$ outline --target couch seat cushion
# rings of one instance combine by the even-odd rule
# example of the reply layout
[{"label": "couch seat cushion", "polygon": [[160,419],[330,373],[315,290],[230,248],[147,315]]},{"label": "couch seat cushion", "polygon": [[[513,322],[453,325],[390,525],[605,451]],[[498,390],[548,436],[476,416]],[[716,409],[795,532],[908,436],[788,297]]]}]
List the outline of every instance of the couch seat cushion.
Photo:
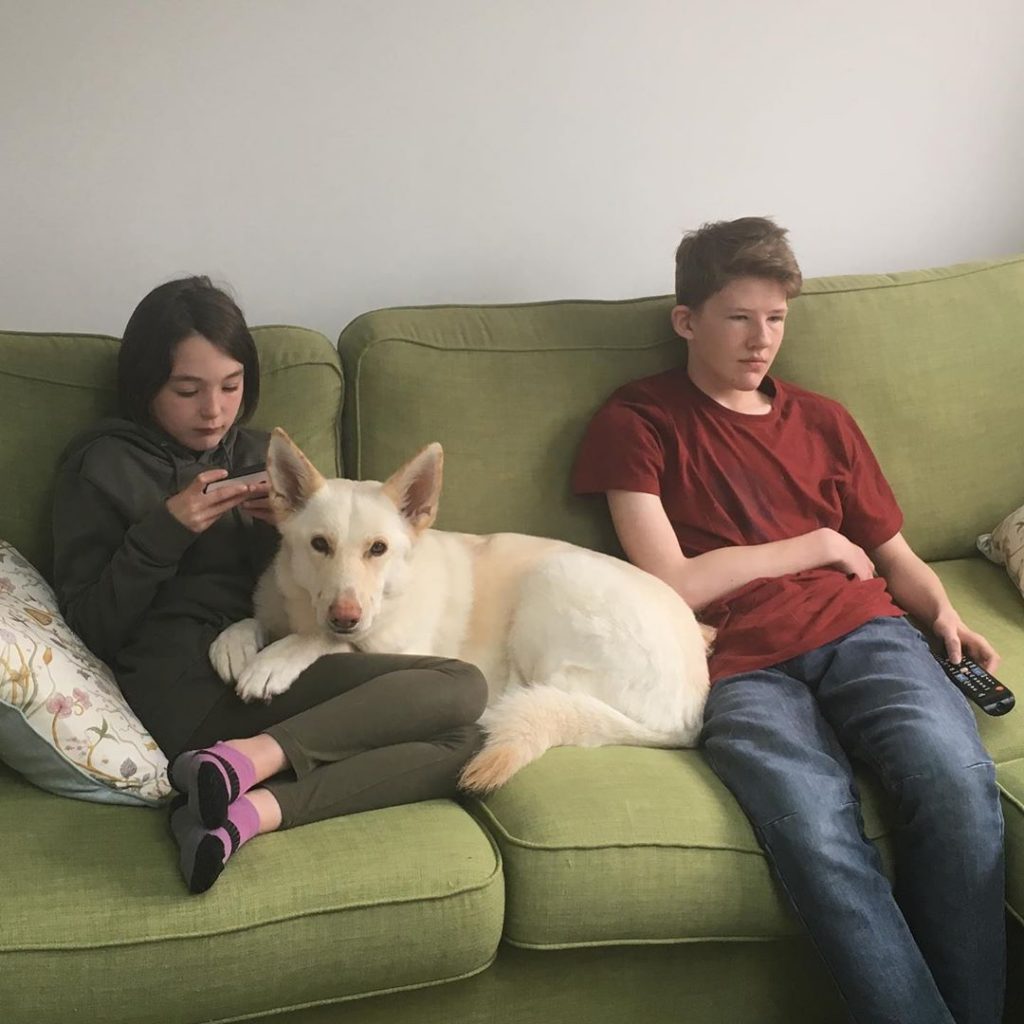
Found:
[{"label": "couch seat cushion", "polygon": [[[505,937],[516,945],[534,948],[706,940],[760,940],[801,933],[776,888],[750,827],[741,810],[696,750],[671,751],[624,747],[587,748],[554,748],[477,806],[478,812],[497,838],[505,868],[507,895]],[[873,784],[862,779],[866,831],[873,839],[885,833]]]},{"label": "couch seat cushion", "polygon": [[499,857],[477,822],[453,802],[438,801],[350,816],[260,838],[239,852],[209,894],[189,897],[179,874],[163,811],[76,802],[42,793],[0,766],[0,821],[6,880],[0,924],[0,1016],[11,1021],[103,1020],[109,1024],[178,1024],[229,1019],[456,979],[484,969],[495,956],[501,930],[504,892]]},{"label": "couch seat cushion", "polygon": [[954,606],[967,626],[985,635],[1001,655],[1002,660],[995,674],[1015,693],[1018,704],[1008,715],[994,718],[976,711],[980,734],[996,765],[1024,757],[1024,610],[1019,593],[1002,568],[979,556],[936,563],[932,565],[946,589]]},{"label": "couch seat cushion", "polygon": [[1024,617],[1020,594],[1002,568],[978,557],[941,562],[933,565],[956,608],[967,625],[985,635],[1000,653],[1002,660],[995,674],[1016,694],[1017,706],[1008,714],[996,719],[977,712],[981,737],[997,765],[997,779],[1003,793],[1007,865],[1007,905],[1020,920],[1024,921],[1024,631],[1021,627]]}]

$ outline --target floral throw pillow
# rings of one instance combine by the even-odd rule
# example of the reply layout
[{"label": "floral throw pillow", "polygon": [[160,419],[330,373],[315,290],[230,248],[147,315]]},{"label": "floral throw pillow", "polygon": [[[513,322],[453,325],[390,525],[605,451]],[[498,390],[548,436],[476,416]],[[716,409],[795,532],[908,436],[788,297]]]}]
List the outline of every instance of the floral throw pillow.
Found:
[{"label": "floral throw pillow", "polygon": [[126,703],[108,667],[87,649],[60,616],[53,591],[37,572],[11,545],[0,541],[0,759],[39,787],[57,794],[100,802],[157,805],[169,795],[165,757]]},{"label": "floral throw pillow", "polygon": [[977,548],[993,562],[1004,565],[1008,574],[1020,592],[1024,595],[1024,505],[1009,514],[990,534],[983,534],[977,538]]}]

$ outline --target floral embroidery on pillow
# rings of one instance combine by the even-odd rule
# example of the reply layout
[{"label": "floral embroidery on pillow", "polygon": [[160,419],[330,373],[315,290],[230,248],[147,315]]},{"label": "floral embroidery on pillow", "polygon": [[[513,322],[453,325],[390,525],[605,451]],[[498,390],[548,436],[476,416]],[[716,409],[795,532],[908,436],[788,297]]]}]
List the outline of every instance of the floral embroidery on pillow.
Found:
[{"label": "floral embroidery on pillow", "polygon": [[[140,802],[159,803],[170,794],[166,758],[126,703],[108,667],[91,653],[61,618],[53,592],[37,572],[11,545],[0,542],[0,704],[19,712],[31,729],[19,735],[19,745],[28,740],[46,743],[61,755],[76,778],[70,779],[69,794],[81,796],[81,774],[105,788],[136,797]],[[13,752],[0,749],[0,757]]]}]

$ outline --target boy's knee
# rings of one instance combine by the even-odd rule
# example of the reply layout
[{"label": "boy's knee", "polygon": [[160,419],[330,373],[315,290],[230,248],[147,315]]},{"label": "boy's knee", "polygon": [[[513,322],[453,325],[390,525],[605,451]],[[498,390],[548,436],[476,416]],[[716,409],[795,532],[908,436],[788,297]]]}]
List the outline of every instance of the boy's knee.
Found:
[{"label": "boy's knee", "polygon": [[927,771],[903,780],[904,795],[913,795],[918,800],[941,808],[955,820],[965,820],[975,815],[985,816],[994,808],[999,808],[999,793],[995,778],[994,764],[989,760],[980,761],[966,765],[947,759],[932,762]]}]

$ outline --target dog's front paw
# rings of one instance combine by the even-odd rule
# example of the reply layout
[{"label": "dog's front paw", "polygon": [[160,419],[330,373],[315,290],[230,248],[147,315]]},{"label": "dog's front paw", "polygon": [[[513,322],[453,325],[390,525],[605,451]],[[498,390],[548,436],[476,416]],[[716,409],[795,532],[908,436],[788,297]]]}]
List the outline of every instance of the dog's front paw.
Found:
[{"label": "dog's front paw", "polygon": [[216,672],[225,683],[231,684],[240,679],[246,668],[257,656],[266,643],[266,632],[255,618],[248,618],[233,624],[220,633],[211,646],[209,652],[209,658]]},{"label": "dog's front paw", "polygon": [[301,642],[303,638],[292,635],[274,642],[261,650],[240,675],[236,687],[236,693],[244,701],[262,700],[267,701],[290,688],[298,676],[314,660],[306,655]]}]

